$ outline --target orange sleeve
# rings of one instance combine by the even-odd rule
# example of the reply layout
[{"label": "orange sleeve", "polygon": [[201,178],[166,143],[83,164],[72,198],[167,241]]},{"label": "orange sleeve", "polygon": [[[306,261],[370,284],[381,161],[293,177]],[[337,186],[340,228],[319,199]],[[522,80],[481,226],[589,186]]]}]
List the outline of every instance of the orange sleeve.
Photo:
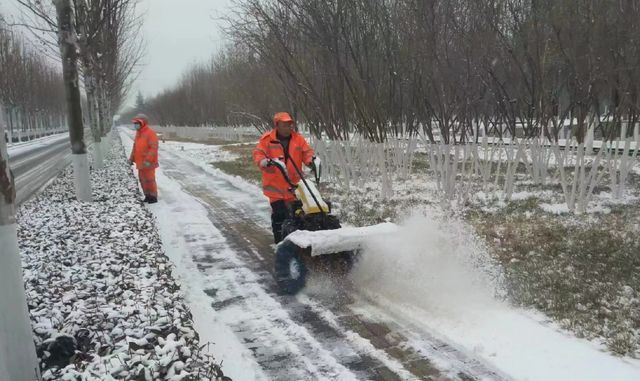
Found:
[{"label": "orange sleeve", "polygon": [[260,163],[263,159],[268,158],[267,153],[266,143],[263,142],[263,140],[260,140],[254,149],[253,153],[253,157],[254,163],[258,166],[260,166]]}]

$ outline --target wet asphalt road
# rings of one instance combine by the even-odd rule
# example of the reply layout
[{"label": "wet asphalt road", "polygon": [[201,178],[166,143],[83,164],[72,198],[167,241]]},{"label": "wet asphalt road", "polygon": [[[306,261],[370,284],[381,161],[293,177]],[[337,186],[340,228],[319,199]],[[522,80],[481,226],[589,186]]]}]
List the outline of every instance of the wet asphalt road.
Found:
[{"label": "wet asphalt road", "polygon": [[14,155],[10,153],[9,158],[10,166],[15,176],[16,188],[17,204],[21,204],[35,194],[59,174],[71,161],[71,151],[68,136],[65,135],[42,143],[35,143],[27,149],[16,149]]}]

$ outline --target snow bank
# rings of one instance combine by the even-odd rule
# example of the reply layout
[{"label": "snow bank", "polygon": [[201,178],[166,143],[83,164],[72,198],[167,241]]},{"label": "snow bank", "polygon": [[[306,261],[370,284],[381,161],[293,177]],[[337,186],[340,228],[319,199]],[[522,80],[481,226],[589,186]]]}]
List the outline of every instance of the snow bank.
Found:
[{"label": "snow bank", "polygon": [[502,294],[500,270],[490,261],[485,248],[464,223],[454,218],[447,218],[427,212],[425,216],[413,216],[402,223],[397,233],[369,240],[367,247],[353,273],[355,284],[366,296],[389,311],[395,311],[396,317],[421,327],[494,366],[517,380],[640,380],[640,361],[627,358],[618,358],[604,352],[605,347],[575,337],[551,324],[540,314],[513,308],[494,296]]},{"label": "snow bank", "polygon": [[300,230],[292,233],[285,238],[294,243],[301,248],[307,248],[311,247],[311,255],[314,256],[361,249],[372,237],[379,237],[394,233],[398,230],[397,224],[389,223],[384,223],[376,225],[363,227],[346,227],[336,230],[314,231],[306,231]]},{"label": "snow bank", "polygon": [[223,379],[222,371],[210,355],[201,350],[198,333],[194,330],[191,315],[172,273],[172,264],[163,253],[153,217],[140,201],[141,197],[136,180],[132,176],[121,146],[118,142],[108,157],[106,169],[92,172],[94,203],[75,202],[71,172],[67,170],[40,195],[22,206],[18,215],[20,244],[28,302],[44,380],[102,380],[114,378],[124,380],[182,380],[188,377],[199,380]]}]

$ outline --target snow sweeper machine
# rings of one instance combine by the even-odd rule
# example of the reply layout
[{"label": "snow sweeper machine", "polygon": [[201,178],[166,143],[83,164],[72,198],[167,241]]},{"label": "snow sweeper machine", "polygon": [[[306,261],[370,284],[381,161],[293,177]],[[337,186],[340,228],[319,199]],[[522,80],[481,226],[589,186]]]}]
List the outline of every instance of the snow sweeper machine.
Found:
[{"label": "snow sweeper machine", "polygon": [[[295,294],[305,286],[307,277],[310,272],[320,272],[335,277],[345,276],[351,269],[369,237],[392,233],[398,229],[394,223],[386,223],[365,227],[341,227],[339,220],[332,212],[331,203],[323,200],[317,187],[320,183],[321,169],[320,164],[311,166],[315,181],[309,181],[304,175],[302,171],[289,156],[285,149],[285,157],[280,159],[269,159],[269,165],[276,167],[289,185],[289,191],[295,194],[295,200],[288,207],[289,214],[282,225],[282,241],[277,245],[274,266],[276,282],[283,293]],[[286,162],[290,161],[300,179],[299,184],[294,184],[288,174]]]}]

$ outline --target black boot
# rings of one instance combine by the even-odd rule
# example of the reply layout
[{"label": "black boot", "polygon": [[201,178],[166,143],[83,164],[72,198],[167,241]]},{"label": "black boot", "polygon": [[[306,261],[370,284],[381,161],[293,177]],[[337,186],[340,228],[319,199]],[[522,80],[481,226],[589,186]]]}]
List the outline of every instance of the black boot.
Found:
[{"label": "black boot", "polygon": [[143,201],[144,203],[148,203],[149,201],[149,196],[147,195],[145,195],[145,197]]},{"label": "black boot", "polygon": [[158,202],[157,197],[155,196],[148,196],[148,200],[146,202],[150,204],[153,204]]},{"label": "black boot", "polygon": [[274,238],[274,242],[277,244],[282,241],[282,224],[287,217],[288,213],[288,210],[285,202],[281,200],[271,203],[272,211],[271,219],[272,223],[272,230]]}]

